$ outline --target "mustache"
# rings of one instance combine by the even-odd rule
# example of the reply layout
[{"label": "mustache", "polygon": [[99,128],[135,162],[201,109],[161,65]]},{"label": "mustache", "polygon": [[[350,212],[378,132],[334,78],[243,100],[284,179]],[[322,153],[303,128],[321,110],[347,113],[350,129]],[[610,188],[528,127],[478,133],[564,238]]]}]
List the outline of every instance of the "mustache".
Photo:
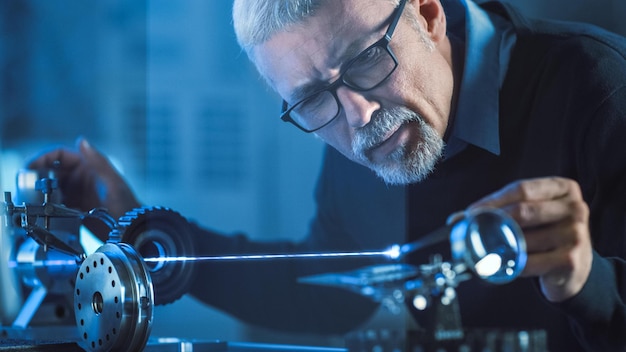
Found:
[{"label": "mustache", "polygon": [[370,149],[382,143],[392,132],[396,130],[402,125],[408,122],[416,122],[423,121],[422,117],[415,112],[405,107],[396,107],[392,108],[382,109],[373,115],[369,123],[356,131],[353,139],[352,148],[354,155],[360,158],[365,158],[365,153]]}]

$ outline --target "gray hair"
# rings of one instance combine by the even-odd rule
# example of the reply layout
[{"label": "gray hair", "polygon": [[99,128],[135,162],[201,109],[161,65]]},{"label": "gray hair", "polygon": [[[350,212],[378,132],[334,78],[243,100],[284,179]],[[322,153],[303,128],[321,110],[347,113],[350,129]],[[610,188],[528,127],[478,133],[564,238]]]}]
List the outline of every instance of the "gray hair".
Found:
[{"label": "gray hair", "polygon": [[[235,32],[238,42],[241,47],[248,55],[252,59],[252,49],[256,46],[266,41],[276,33],[284,30],[288,26],[299,23],[315,15],[319,9],[327,0],[235,0],[233,6],[233,23]],[[391,0],[391,2],[397,4],[399,0]]]},{"label": "gray hair", "polygon": [[239,45],[245,50],[249,57],[251,57],[253,47],[266,41],[276,33],[282,31],[287,27],[294,24],[299,23],[313,16],[321,6],[325,0],[235,0],[233,7],[233,23],[235,32]]}]

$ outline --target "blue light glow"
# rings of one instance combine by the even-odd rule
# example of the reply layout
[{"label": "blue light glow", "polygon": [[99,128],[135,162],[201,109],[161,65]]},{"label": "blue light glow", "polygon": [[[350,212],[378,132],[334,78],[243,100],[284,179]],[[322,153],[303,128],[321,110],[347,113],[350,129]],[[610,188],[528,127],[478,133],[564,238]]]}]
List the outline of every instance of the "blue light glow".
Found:
[{"label": "blue light glow", "polygon": [[258,260],[275,259],[293,259],[316,258],[333,258],[356,257],[362,257],[381,256],[396,260],[400,255],[400,246],[394,245],[384,251],[341,252],[313,253],[298,253],[276,254],[258,254],[236,255],[208,256],[200,256],[190,257],[186,256],[172,257],[160,257],[144,258],[144,262],[152,263],[157,262],[173,262],[190,261],[188,262],[203,261]]}]

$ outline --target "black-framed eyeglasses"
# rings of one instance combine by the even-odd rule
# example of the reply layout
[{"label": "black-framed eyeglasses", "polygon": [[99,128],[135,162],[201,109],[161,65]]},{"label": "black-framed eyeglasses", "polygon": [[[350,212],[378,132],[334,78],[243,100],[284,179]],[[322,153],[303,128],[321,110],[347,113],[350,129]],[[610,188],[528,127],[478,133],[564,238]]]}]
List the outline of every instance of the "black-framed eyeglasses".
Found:
[{"label": "black-framed eyeglasses", "polygon": [[355,91],[364,92],[378,87],[394,72],[398,65],[397,60],[389,44],[406,2],[406,0],[401,0],[394,11],[391,22],[384,36],[379,40],[364,50],[354,58],[347,62],[339,78],[329,85],[311,94],[289,107],[287,102],[283,101],[281,120],[292,123],[301,130],[308,133],[316,131],[328,125],[340,114],[341,104],[336,92],[338,88],[344,85]]}]

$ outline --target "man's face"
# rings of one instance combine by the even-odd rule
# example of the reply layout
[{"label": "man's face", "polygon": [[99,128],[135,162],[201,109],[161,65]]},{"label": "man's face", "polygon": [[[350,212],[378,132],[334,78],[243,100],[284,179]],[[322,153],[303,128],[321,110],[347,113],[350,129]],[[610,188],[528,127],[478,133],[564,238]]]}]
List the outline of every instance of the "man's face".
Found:
[{"label": "man's face", "polygon": [[[329,124],[316,132],[319,137],[350,159],[371,168],[388,183],[401,184],[419,181],[430,172],[441,155],[443,147],[442,137],[446,129],[452,100],[453,84],[449,44],[446,37],[432,32],[433,11],[421,11],[410,2],[404,10],[416,19],[414,24],[404,17],[400,20],[391,40],[391,47],[398,61],[398,67],[383,84],[370,91],[358,92],[344,86],[335,91],[341,106],[340,115]],[[301,92],[322,88],[337,79],[345,63],[382,37],[387,29],[394,7],[388,2],[377,0],[345,0],[327,2],[317,15],[274,36],[254,49],[254,60],[260,72],[289,104],[294,104],[301,96]],[[430,1],[430,6],[440,6],[438,2]],[[418,32],[416,25],[424,30]]]}]

